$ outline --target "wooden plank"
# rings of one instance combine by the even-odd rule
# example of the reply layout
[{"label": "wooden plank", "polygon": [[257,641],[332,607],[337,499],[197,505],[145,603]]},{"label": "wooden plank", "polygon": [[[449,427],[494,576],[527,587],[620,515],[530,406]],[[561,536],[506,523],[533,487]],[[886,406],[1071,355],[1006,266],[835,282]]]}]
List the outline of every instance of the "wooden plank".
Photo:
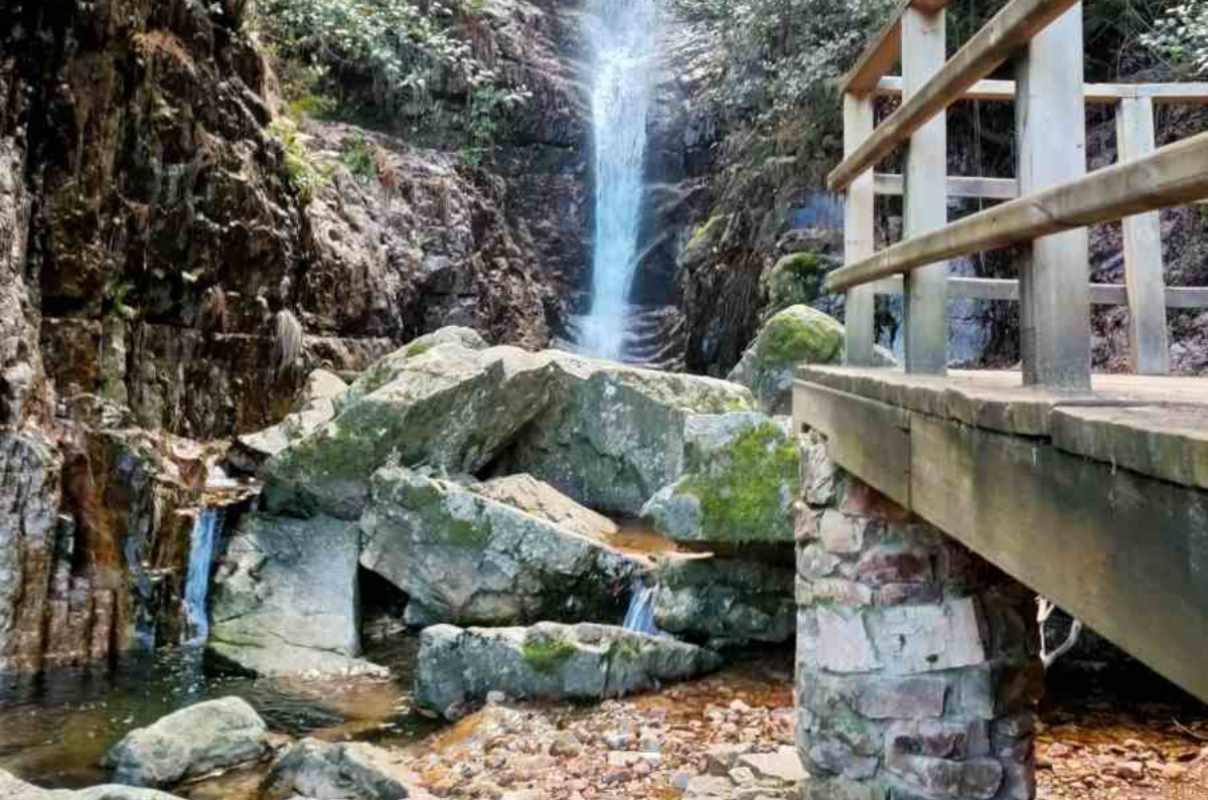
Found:
[{"label": "wooden plank", "polygon": [[[1019,301],[1019,281],[1011,279],[972,278],[966,277],[950,277],[948,281],[948,298],[976,299],[994,301]],[[1196,287],[1166,287],[1164,294],[1165,305],[1170,308],[1208,308],[1208,288]],[[1090,305],[1127,306],[1129,302],[1125,285],[1113,284],[1090,284]],[[900,276],[891,276],[867,285],[874,287],[875,294],[888,295],[902,295],[904,282]]]},{"label": "wooden plank", "polygon": [[808,429],[817,430],[827,437],[830,456],[840,465],[898,503],[908,506],[910,445],[908,428],[911,416],[904,410],[813,384],[798,381],[794,385],[793,409],[795,429],[799,432]]},{"label": "wooden plank", "polygon": [[[946,192],[949,197],[958,197],[1000,199],[1013,199],[1018,197],[1018,182],[1012,178],[999,178],[947,176]],[[875,173],[874,178],[874,188],[877,195],[903,195],[905,181],[903,175],[884,173]]]},{"label": "wooden plank", "polygon": [[[867,172],[849,185],[845,196],[844,263],[855,263],[875,253],[875,196],[872,173]],[[846,295],[844,315],[845,329],[845,363],[858,366],[875,364],[875,292],[866,287],[856,287]],[[845,152],[852,151],[871,134],[874,126],[874,98],[867,95],[859,97],[849,94],[844,96],[844,140]]]},{"label": "wooden plank", "polygon": [[864,96],[874,91],[878,85],[878,81],[898,60],[900,53],[901,16],[906,9],[910,7],[910,0],[902,0],[894,11],[888,22],[869,42],[853,66],[839,81],[839,90],[844,95],[853,94],[859,96]]},{"label": "wooden plank", "polygon": [[[1078,3],[1032,39],[1018,65],[1016,114],[1018,179],[1022,197],[1086,176],[1085,111],[1081,96],[1083,69],[1082,5]],[[1036,239],[1019,256],[1021,319],[1021,347],[1024,383],[1067,389],[1089,389],[1091,369],[1089,305],[1089,242],[1086,228],[1078,228]]]},{"label": "wooden plank", "polygon": [[952,223],[940,230],[892,245],[860,263],[839,268],[827,276],[825,287],[830,292],[840,291],[938,261],[1026,241],[1060,231],[1121,219],[1127,215],[1188,203],[1208,197],[1208,132],[1160,148],[1147,159],[1107,167],[1066,185],[998,205]]},{"label": "wooden plank", "polygon": [[1208,406],[1185,404],[1122,405],[1056,407],[1050,421],[1052,444],[1062,450],[1150,476],[1195,488],[1208,489]]},{"label": "wooden plank", "polygon": [[[1169,373],[1169,351],[1164,296],[1164,282],[1160,218],[1157,210],[1126,217],[1122,220],[1125,279],[1128,295],[1130,352],[1134,372],[1140,374],[1163,375]],[[1117,129],[1119,161],[1130,161],[1150,155],[1155,149],[1153,102],[1151,98],[1125,98],[1117,107]]]},{"label": "wooden plank", "polygon": [[[940,262],[906,274],[904,299],[904,359],[906,372],[943,375],[947,366],[947,337],[946,294],[948,263]],[[905,164],[905,184],[909,188],[904,201],[904,236],[908,238],[942,228],[947,222],[947,152],[946,113],[941,111],[912,134]],[[945,62],[946,32],[945,11],[930,13],[910,7],[902,16],[902,63],[906,99],[910,98],[943,68]]]},{"label": "wooden plank", "polygon": [[1208,700],[1204,621],[1208,616],[1208,532],[1202,522],[1208,518],[1208,493],[1185,488],[1069,454],[1037,442],[914,415],[911,420],[911,509],[1036,591],[1044,595],[1137,658],[1200,698]]},{"label": "wooden plank", "polygon": [[[1083,84],[1083,101],[1089,104],[1114,104],[1125,98],[1150,98],[1154,103],[1200,105],[1208,104],[1208,83],[1200,82],[1181,83],[1135,84]],[[1014,81],[982,79],[976,82],[960,96],[960,100],[969,101],[1012,102],[1015,98],[1016,89]],[[902,93],[901,77],[887,76],[880,79],[877,86],[878,96],[900,97]]]},{"label": "wooden plank", "polygon": [[1011,0],[1008,4],[960,49],[936,75],[893,112],[864,144],[830,173],[827,184],[832,191],[841,191],[857,176],[873,166],[941,111],[961,96],[965,90],[987,75],[1024,45],[1041,30],[1075,4],[1076,0]]}]

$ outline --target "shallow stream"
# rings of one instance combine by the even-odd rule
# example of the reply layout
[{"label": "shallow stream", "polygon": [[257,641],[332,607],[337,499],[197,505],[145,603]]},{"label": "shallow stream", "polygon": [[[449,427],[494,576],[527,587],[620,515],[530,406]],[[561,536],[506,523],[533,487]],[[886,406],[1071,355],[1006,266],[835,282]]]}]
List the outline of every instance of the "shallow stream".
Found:
[{"label": "shallow stream", "polygon": [[330,739],[362,739],[402,746],[434,731],[438,724],[410,711],[409,697],[417,645],[416,636],[402,636],[389,643],[367,644],[366,657],[393,669],[393,680],[356,679],[309,681],[207,675],[203,668],[200,648],[182,648],[130,655],[111,667],[52,671],[35,678],[0,678],[0,768],[46,788],[79,788],[105,782],[108,776],[98,764],[104,751],[130,730],[147,725],[173,711],[204,700],[237,694],[253,705],[276,732]]}]

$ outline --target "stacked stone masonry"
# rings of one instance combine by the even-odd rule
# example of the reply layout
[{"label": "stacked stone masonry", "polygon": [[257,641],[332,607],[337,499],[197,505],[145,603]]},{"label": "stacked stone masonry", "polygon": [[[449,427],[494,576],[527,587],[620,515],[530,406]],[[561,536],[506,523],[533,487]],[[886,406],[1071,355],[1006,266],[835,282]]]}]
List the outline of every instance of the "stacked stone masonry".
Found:
[{"label": "stacked stone masonry", "polygon": [[827,456],[825,440],[812,431],[802,436],[803,496],[796,508],[798,637],[796,738],[803,762],[813,777],[804,796],[810,800],[1031,800],[1035,794],[1033,742],[1037,704],[1043,689],[1043,672],[1035,651],[1035,600],[1028,590],[973,553],[837,467]]}]

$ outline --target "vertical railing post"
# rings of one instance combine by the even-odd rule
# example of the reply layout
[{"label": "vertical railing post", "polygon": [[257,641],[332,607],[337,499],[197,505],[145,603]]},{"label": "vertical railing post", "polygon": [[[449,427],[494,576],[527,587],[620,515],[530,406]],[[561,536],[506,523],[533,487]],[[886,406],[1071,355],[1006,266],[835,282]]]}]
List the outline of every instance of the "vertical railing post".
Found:
[{"label": "vertical railing post", "polygon": [[[1033,38],[1018,65],[1016,106],[1019,190],[1022,196],[1082,177],[1086,172],[1082,8],[1079,3]],[[1025,251],[1020,263],[1022,348],[1024,383],[1068,390],[1090,389],[1089,261],[1087,232],[1084,228],[1037,239]]]},{"label": "vertical railing post", "polygon": [[[1134,371],[1139,374],[1161,375],[1169,373],[1169,361],[1160,222],[1159,213],[1154,211],[1122,219],[1126,291],[1128,299],[1131,355]],[[1154,117],[1152,98],[1123,98],[1117,107],[1118,158],[1120,162],[1135,160],[1153,152],[1155,148]]]},{"label": "vertical railing post", "polygon": [[[873,255],[875,247],[874,176],[871,169],[855,179],[847,188],[845,200],[844,258],[846,264],[851,264]],[[875,294],[872,286],[859,286],[846,292],[845,317],[846,364],[854,366],[868,366],[875,363],[874,354],[875,337],[874,324]],[[871,135],[874,127],[874,94],[858,96],[849,93],[844,95],[844,145],[845,155],[849,154]]]},{"label": "vertical railing post", "polygon": [[[942,227],[947,223],[947,163],[946,112],[941,112],[911,136],[906,159],[904,194],[904,236],[908,238]],[[909,373],[945,374],[947,362],[947,325],[946,304],[948,263],[941,262],[906,274],[904,294],[905,330],[905,368]],[[907,99],[941,69],[946,61],[945,11],[929,12],[911,7],[903,12],[901,28],[901,54],[903,78],[903,100]]]}]

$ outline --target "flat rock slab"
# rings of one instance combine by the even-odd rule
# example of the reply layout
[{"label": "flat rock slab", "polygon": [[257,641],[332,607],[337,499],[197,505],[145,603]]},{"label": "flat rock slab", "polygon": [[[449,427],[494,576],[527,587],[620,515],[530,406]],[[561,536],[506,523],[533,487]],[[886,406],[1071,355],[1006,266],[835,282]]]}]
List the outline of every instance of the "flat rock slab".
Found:
[{"label": "flat rock slab", "polygon": [[513,507],[554,524],[563,529],[588,538],[602,540],[617,533],[620,527],[609,518],[583,506],[561,493],[554,487],[527,474],[518,474],[493,479],[471,486],[470,490],[482,496]]},{"label": "flat rock slab", "polygon": [[644,562],[556,524],[470,490],[454,482],[429,477],[400,466],[381,470],[372,478],[372,499],[360,523],[364,538],[360,564],[394,584],[409,597],[408,620],[414,624],[446,623],[496,625],[522,624],[547,619],[621,619],[630,581],[647,567]]},{"label": "flat rock slab", "polygon": [[715,652],[668,638],[630,632],[618,627],[585,623],[573,626],[542,622],[529,628],[459,628],[445,624],[423,630],[416,677],[415,696],[418,705],[453,718],[463,715],[472,705],[485,699],[492,690],[517,698],[596,700],[654,688],[664,682],[689,678],[716,669],[722,661]]},{"label": "flat rock slab", "polygon": [[216,571],[210,605],[211,624],[207,648],[209,654],[241,671],[259,675],[302,674],[384,674],[386,670],[356,657],[360,651],[357,600],[357,571],[360,531],[355,524],[324,516],[302,519],[251,514],[244,517]]},{"label": "flat rock slab", "polygon": [[81,790],[53,790],[43,789],[21,780],[10,773],[0,770],[0,800],[182,800],[177,796],[153,789],[108,784]]},{"label": "flat rock slab", "polygon": [[749,768],[756,778],[775,780],[784,783],[796,783],[806,779],[807,775],[795,747],[779,747],[774,753],[751,753],[739,756],[737,762],[740,766]]}]

